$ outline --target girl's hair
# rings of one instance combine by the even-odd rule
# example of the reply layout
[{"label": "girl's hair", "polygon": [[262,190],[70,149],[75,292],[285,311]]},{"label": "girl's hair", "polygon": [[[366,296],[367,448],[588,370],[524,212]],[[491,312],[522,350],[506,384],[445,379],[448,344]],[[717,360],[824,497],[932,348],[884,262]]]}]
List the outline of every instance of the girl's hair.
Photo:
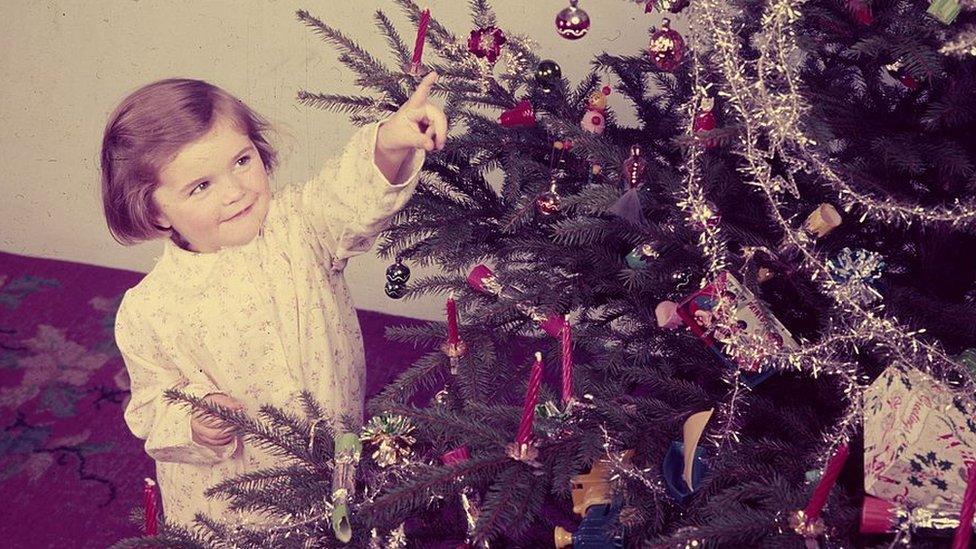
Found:
[{"label": "girl's hair", "polygon": [[277,163],[277,153],[264,136],[270,129],[270,124],[242,102],[220,88],[202,81],[187,79],[165,79],[146,85],[125,98],[110,117],[104,133],[101,153],[102,191],[103,206],[109,230],[118,242],[128,245],[155,238],[168,230],[179,245],[183,239],[173,229],[156,225],[155,220],[160,212],[153,199],[153,193],[159,184],[158,174],[163,167],[174,159],[181,148],[205,135],[220,116],[231,120],[254,144],[268,173],[272,173]]}]

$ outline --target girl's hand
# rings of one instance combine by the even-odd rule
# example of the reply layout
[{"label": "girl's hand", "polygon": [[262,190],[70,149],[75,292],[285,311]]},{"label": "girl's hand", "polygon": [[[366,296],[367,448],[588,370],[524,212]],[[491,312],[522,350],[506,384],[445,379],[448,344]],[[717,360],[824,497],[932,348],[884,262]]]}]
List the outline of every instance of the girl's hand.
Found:
[{"label": "girl's hand", "polygon": [[438,79],[437,73],[431,72],[424,77],[412,95],[400,108],[397,112],[380,126],[377,138],[377,153],[399,153],[404,154],[412,149],[423,149],[428,152],[442,149],[446,141],[448,126],[447,118],[441,109],[428,101],[431,89]]},{"label": "girl's hand", "polygon": [[[211,446],[223,446],[234,440],[235,435],[234,426],[204,410],[195,410],[191,419],[191,430],[193,439],[196,443]],[[218,393],[205,396],[202,401],[232,410],[243,410],[243,404],[231,397]]]}]

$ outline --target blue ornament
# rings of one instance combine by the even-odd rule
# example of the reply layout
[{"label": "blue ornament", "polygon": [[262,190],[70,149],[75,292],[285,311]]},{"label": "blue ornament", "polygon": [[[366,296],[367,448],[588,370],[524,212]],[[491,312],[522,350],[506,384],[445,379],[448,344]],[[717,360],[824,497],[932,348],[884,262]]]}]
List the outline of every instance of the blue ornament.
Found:
[{"label": "blue ornament", "polygon": [[709,470],[706,458],[706,450],[700,446],[695,449],[692,473],[692,486],[688,486],[683,477],[684,463],[684,443],[679,441],[672,441],[663,461],[663,474],[667,491],[679,505],[683,505],[699,486]]},{"label": "blue ornament", "polygon": [[879,253],[862,249],[853,249],[845,247],[828,263],[833,279],[845,287],[853,296],[864,304],[868,305],[882,298],[879,282],[884,273],[886,267],[883,256]]}]

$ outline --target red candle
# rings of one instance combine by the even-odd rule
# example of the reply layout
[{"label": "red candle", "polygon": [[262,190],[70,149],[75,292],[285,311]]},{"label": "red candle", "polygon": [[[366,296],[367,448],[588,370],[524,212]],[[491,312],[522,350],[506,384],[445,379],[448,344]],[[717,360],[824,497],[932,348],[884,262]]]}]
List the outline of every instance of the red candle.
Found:
[{"label": "red candle", "polygon": [[976,464],[970,464],[968,471],[967,487],[964,494],[964,498],[960,513],[959,524],[956,530],[952,546],[953,549],[964,549],[969,547],[970,540],[973,528],[973,524],[974,510],[976,510]]},{"label": "red candle", "polygon": [[848,445],[844,444],[839,447],[834,455],[830,459],[818,485],[810,499],[805,511],[808,522],[812,522],[819,518],[821,512],[827,500],[828,496],[836,481],[845,463],[849,453]]},{"label": "red candle", "polygon": [[562,374],[561,384],[562,394],[562,401],[564,405],[568,404],[573,395],[572,378],[572,370],[573,366],[572,349],[571,328],[568,322],[564,324],[562,332],[562,346],[561,350],[562,366],[561,374]]},{"label": "red candle", "polygon": [[429,9],[425,8],[421,14],[418,29],[410,70],[412,74],[419,74],[424,46],[430,15]]},{"label": "red candle", "polygon": [[447,299],[446,305],[448,322],[448,343],[455,344],[459,341],[458,330],[458,323],[456,303],[453,297]]},{"label": "red candle", "polygon": [[156,484],[152,479],[146,478],[144,489],[144,527],[146,536],[155,536],[158,534],[157,521],[157,503],[155,489]]},{"label": "red candle", "polygon": [[536,360],[532,367],[526,395],[525,398],[521,420],[516,437],[515,442],[520,445],[528,443],[531,438],[535,409],[542,378],[542,355],[539,351],[535,353]]}]

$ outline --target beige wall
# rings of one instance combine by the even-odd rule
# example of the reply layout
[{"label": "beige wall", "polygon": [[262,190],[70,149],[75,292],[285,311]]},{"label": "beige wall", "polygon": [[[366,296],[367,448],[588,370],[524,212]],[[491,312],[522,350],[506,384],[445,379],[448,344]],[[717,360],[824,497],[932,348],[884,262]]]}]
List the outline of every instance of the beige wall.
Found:
[{"label": "beige wall", "polygon": [[[406,42],[412,45],[414,33],[394,3],[381,0],[69,1],[2,0],[0,8],[0,250],[39,257],[49,257],[147,272],[162,247],[159,241],[128,248],[116,244],[104,226],[99,197],[97,152],[106,117],[125,94],[154,79],[177,76],[206,79],[228,90],[272,120],[282,134],[277,143],[283,156],[276,186],[307,179],[328,156],[336,154],[354,129],[344,116],[301,107],[294,99],[297,90],[356,93],[350,73],[337,62],[335,52],[294,18],[296,9],[306,9],[379,55],[386,52],[385,42],[374,26],[372,14],[381,7],[399,23]],[[647,27],[662,16],[644,14],[640,5],[619,0],[583,0],[579,5],[589,11],[594,23],[590,35],[575,43],[556,37],[552,18],[568,1],[494,0],[501,26],[531,35],[572,80],[580,77],[588,68],[586,61],[597,51],[634,54],[646,43]],[[371,254],[353,261],[346,272],[358,307],[426,318],[441,318],[442,298],[395,302],[383,294],[385,262]],[[432,13],[460,35],[471,29],[465,0],[429,0]],[[611,98],[611,107],[626,109],[617,96]]]}]

